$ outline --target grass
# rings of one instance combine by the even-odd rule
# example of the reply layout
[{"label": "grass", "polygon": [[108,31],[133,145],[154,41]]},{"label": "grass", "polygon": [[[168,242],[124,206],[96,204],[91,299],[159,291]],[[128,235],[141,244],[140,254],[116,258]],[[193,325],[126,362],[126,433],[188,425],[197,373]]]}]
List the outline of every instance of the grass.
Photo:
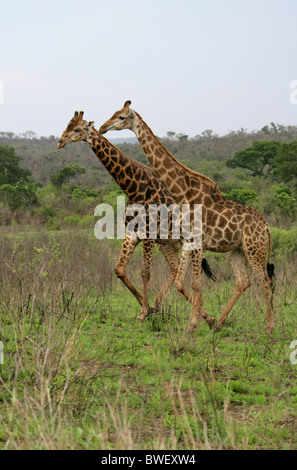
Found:
[{"label": "grass", "polygon": [[[286,267],[279,259],[276,266],[277,288],[275,297],[276,327],[274,334],[266,335],[264,303],[255,285],[238,300],[222,331],[214,334],[204,322],[191,336],[185,334],[192,308],[172,289],[169,294],[165,309],[168,314],[152,316],[143,323],[136,322],[140,307],[132,296],[115,277],[113,269],[119,250],[117,242],[98,242],[89,231],[49,233],[4,234],[0,242],[1,254],[0,282],[1,286],[0,337],[4,347],[4,364],[0,366],[0,448],[5,449],[109,449],[175,450],[212,449],[297,449],[297,385],[297,366],[290,362],[290,343],[297,338],[295,264],[293,259]],[[218,277],[217,283],[204,279],[204,304],[210,315],[217,317],[232,294],[233,278],[225,257],[211,254],[208,258]],[[151,301],[158,290],[167,269],[161,257],[155,255],[150,291]],[[129,275],[140,288],[141,248],[137,250],[129,265]]]}]

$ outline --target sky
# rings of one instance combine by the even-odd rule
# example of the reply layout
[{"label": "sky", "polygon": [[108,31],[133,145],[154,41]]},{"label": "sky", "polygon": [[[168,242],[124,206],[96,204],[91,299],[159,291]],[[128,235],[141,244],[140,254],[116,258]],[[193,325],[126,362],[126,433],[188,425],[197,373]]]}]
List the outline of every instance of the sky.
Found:
[{"label": "sky", "polygon": [[[297,0],[55,0],[48,1],[40,0],[2,0],[0,4],[0,131],[11,131],[17,133],[33,130],[39,136],[60,136],[76,110],[83,110],[85,119],[94,121],[97,128],[128,100],[157,136],[162,137],[169,131],[187,134],[192,138],[209,128],[221,136],[238,129],[256,130],[271,122],[287,125],[297,125],[297,105],[292,97],[294,90],[290,85],[297,88]],[[108,138],[133,137],[132,131],[110,132]]]}]

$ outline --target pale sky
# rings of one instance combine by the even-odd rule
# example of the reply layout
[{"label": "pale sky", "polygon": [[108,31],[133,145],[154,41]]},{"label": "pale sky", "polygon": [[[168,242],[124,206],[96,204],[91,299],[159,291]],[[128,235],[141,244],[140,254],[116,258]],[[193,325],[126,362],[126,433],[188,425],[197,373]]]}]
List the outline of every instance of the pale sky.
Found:
[{"label": "pale sky", "polygon": [[[2,87],[4,102],[0,106],[0,131],[12,131],[16,133],[32,130],[39,136],[60,136],[75,110],[84,110],[86,120],[94,120],[97,128],[130,98],[133,109],[137,110],[157,136],[165,136],[167,131],[183,132],[192,137],[209,128],[220,135],[242,128],[259,129],[272,122],[288,125],[297,125],[297,105],[290,103],[290,83],[297,79],[297,0],[58,0],[45,1],[41,0],[1,1],[0,12],[0,103]],[[109,138],[133,136],[130,131],[108,133]]]}]

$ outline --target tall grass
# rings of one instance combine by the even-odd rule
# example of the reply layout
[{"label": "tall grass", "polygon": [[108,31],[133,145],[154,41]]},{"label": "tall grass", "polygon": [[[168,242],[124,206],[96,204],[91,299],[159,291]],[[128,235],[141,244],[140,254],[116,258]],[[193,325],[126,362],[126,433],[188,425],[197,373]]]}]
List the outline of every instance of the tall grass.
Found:
[{"label": "tall grass", "polygon": [[[289,343],[297,338],[296,309],[296,264],[291,260],[289,276],[280,259],[276,261],[277,285],[275,304],[277,330],[270,338],[265,334],[265,305],[256,285],[242,296],[221,333],[214,335],[204,323],[190,338],[186,333],[191,307],[172,289],[166,302],[163,315],[152,316],[143,324],[135,323],[140,306],[115,277],[114,267],[119,248],[117,242],[98,242],[90,232],[81,230],[65,232],[11,233],[2,237],[0,243],[0,287],[1,291],[0,338],[4,345],[4,364],[0,366],[0,446],[5,449],[215,449],[296,448],[296,370],[289,361]],[[224,257],[210,254],[208,258],[218,277],[218,284],[203,279],[204,304],[210,315],[217,317],[232,294],[233,284],[232,272]],[[162,257],[155,253],[150,291],[153,299],[168,270]],[[141,288],[141,247],[131,259],[128,275]]]}]

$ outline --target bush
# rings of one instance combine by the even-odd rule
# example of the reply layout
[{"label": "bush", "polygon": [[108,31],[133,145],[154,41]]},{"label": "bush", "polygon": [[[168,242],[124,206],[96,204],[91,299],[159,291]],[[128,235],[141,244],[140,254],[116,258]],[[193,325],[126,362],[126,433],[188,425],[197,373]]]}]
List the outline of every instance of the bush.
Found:
[{"label": "bush", "polygon": [[94,216],[88,215],[84,215],[80,220],[80,226],[83,228],[93,228],[95,224],[96,221]]},{"label": "bush", "polygon": [[55,216],[56,217],[49,218],[49,219],[46,224],[47,229],[51,231],[60,230],[61,228],[61,223],[59,218]]},{"label": "bush", "polygon": [[19,208],[24,207],[29,208],[38,204],[37,193],[37,186],[32,183],[26,183],[24,184],[13,185],[9,184],[4,184],[0,186],[0,197],[2,202],[9,207],[12,212]]},{"label": "bush", "polygon": [[76,186],[72,186],[71,191],[72,191],[70,197],[72,200],[76,200],[81,198],[85,199],[86,198],[91,199],[96,198],[94,199],[99,199],[101,194],[101,191],[99,190],[89,190],[85,188]]},{"label": "bush", "polygon": [[242,205],[251,204],[252,202],[257,200],[257,192],[253,190],[245,189],[234,189],[229,192],[229,193],[225,194],[226,198],[231,200]]},{"label": "bush", "polygon": [[63,168],[56,174],[50,176],[50,179],[53,185],[57,187],[59,189],[61,189],[64,184],[69,182],[70,179],[75,177],[77,174],[81,174],[85,173],[85,168],[78,166],[80,165],[74,164],[69,164]]},{"label": "bush", "polygon": [[54,207],[48,204],[43,205],[45,206],[40,206],[36,211],[36,213],[42,216],[47,220],[57,215],[57,209]]},{"label": "bush", "polygon": [[78,215],[72,215],[64,217],[64,222],[66,226],[74,227],[79,225],[81,219],[80,218]]},{"label": "bush", "polygon": [[292,256],[292,255],[297,253],[297,227],[292,228],[291,230],[287,230],[280,228],[273,227],[271,230],[272,231],[273,245],[273,250],[274,256],[281,258],[288,257]]}]

